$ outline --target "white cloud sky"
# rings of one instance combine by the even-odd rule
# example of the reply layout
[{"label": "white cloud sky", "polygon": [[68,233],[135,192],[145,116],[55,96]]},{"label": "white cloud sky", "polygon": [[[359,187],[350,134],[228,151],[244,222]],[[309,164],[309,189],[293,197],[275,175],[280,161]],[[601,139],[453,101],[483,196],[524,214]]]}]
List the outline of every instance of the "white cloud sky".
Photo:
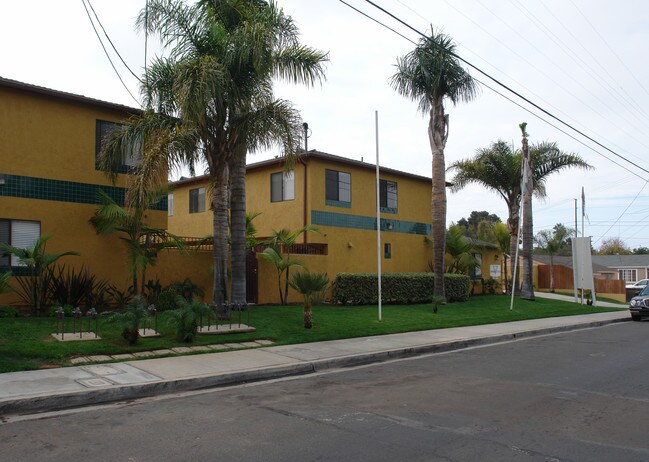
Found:
[{"label": "white cloud sky", "polygon": [[[649,149],[649,89],[646,53],[649,40],[649,1],[541,0],[532,3],[521,0],[379,0],[379,4],[423,32],[431,25],[454,37],[458,54],[612,149],[644,167]],[[427,119],[417,112],[417,104],[400,96],[387,84],[397,59],[415,46],[335,0],[278,0],[279,5],[292,15],[302,32],[303,43],[330,52],[326,83],[314,88],[300,88],[277,84],[277,94],[294,102],[311,128],[308,148],[371,162],[375,159],[374,110],[379,112],[381,165],[430,176],[431,157],[426,131]],[[547,184],[548,198],[535,202],[535,230],[546,229],[560,222],[570,226],[574,223],[574,201],[585,186],[587,202],[586,234],[597,241],[604,236],[620,236],[630,247],[649,246],[649,187],[642,190],[647,174],[618,159],[641,178],[620,167],[485,88],[473,102],[446,106],[450,117],[450,133],[446,151],[447,163],[472,156],[476,150],[500,139],[520,144],[519,122],[527,121],[531,141],[556,140],[562,149],[580,154],[596,168],[592,172],[567,171],[550,178]],[[136,105],[111,69],[79,0],[0,2],[0,76],[132,106]],[[144,0],[92,0],[92,4],[122,57],[139,76],[144,65],[144,35],[134,30],[135,17],[144,6]],[[472,210],[487,210],[505,219],[507,214],[503,199],[478,187],[471,187],[449,196],[448,222],[468,216]],[[414,40],[418,37],[362,0],[347,1]],[[132,93],[138,97],[137,81],[111,53],[117,67]],[[580,141],[613,159],[614,155],[575,135]],[[148,57],[160,52],[156,41],[150,37]],[[250,160],[261,160],[276,153],[260,153]],[[488,81],[472,69],[472,76]]]}]

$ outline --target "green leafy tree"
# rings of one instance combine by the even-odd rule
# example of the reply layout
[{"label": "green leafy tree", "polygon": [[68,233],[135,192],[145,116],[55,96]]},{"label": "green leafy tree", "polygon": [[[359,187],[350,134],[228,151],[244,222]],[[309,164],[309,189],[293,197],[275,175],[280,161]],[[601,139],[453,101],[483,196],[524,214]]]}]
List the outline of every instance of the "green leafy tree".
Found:
[{"label": "green leafy tree", "polygon": [[79,256],[78,252],[71,251],[51,254],[46,253],[46,244],[53,234],[45,234],[36,240],[32,246],[25,248],[20,248],[9,245],[5,243],[0,243],[0,252],[5,256],[13,256],[17,258],[20,264],[28,268],[25,276],[15,276],[20,288],[17,292],[21,299],[26,303],[38,314],[40,314],[42,306],[47,304],[49,287],[47,269],[63,256]]},{"label": "green leafy tree", "polygon": [[600,255],[629,255],[633,253],[623,240],[618,237],[603,238],[597,253]]},{"label": "green leafy tree", "polygon": [[164,248],[172,247],[184,248],[182,241],[177,237],[163,229],[153,227],[146,223],[145,217],[147,210],[161,198],[166,192],[161,191],[144,198],[143,202],[132,207],[122,207],[103,191],[99,189],[99,198],[101,203],[89,221],[98,234],[107,234],[118,233],[128,252],[130,274],[132,281],[133,293],[137,295],[144,292],[145,288],[147,268],[156,264],[158,253]]},{"label": "green leafy tree", "polygon": [[[473,183],[481,185],[497,193],[505,200],[509,213],[507,223],[510,236],[510,247],[509,252],[512,259],[516,255],[517,237],[520,215],[521,189],[521,151],[512,149],[511,145],[502,140],[494,143],[487,148],[480,148],[473,158],[455,162],[448,168],[455,171],[455,176],[451,181],[453,185],[451,190],[456,192],[468,185]],[[578,155],[561,151],[556,143],[548,142],[530,145],[531,170],[533,183],[533,191],[536,196],[542,198],[547,196],[545,185],[548,177],[553,174],[569,168],[577,168],[588,169],[593,168]]]},{"label": "green leafy tree", "polygon": [[434,295],[444,297],[444,277],[446,225],[446,191],[444,150],[448,136],[449,115],[445,113],[444,104],[445,98],[455,104],[461,101],[471,101],[477,93],[477,84],[461,65],[455,54],[455,46],[451,38],[445,34],[431,32],[430,36],[421,39],[415,49],[397,61],[397,73],[391,77],[390,83],[397,92],[406,97],[419,103],[419,110],[424,114],[429,113],[428,135],[432,154],[432,224],[434,283]]},{"label": "green leafy tree", "polygon": [[308,329],[312,328],[312,306],[321,298],[323,293],[329,285],[329,281],[326,273],[311,273],[307,271],[294,273],[290,281],[290,286],[303,296],[304,304],[304,327]]},{"label": "green leafy tree", "polygon": [[633,254],[638,255],[648,255],[649,253],[649,248],[647,247],[639,247],[633,249]]},{"label": "green leafy tree", "polygon": [[461,218],[457,223],[465,232],[467,236],[484,240],[488,242],[493,242],[489,239],[485,239],[485,232],[489,235],[489,226],[501,221],[499,217],[495,214],[491,214],[486,211],[472,211],[468,218]]},{"label": "green leafy tree", "polygon": [[446,240],[446,267],[448,273],[459,274],[469,274],[470,270],[478,266],[478,262],[474,256],[475,250],[473,242],[463,234],[461,227],[457,225],[451,225],[448,230]]},{"label": "green leafy tree", "polygon": [[535,237],[535,241],[540,248],[543,249],[546,254],[550,256],[550,288],[551,292],[554,292],[554,256],[558,254],[560,250],[568,244],[571,235],[574,231],[567,228],[563,224],[558,224],[551,230],[545,230],[539,231]]}]

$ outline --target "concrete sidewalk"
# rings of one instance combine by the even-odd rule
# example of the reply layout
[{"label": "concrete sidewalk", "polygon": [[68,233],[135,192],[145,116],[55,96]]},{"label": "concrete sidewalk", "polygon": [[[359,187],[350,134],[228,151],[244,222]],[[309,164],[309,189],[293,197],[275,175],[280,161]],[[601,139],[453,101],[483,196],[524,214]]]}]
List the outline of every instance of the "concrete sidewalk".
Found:
[{"label": "concrete sidewalk", "polygon": [[244,350],[63,368],[0,374],[0,415],[26,414],[143,397],[166,393],[193,390],[311,373],[328,369],[372,363],[422,354],[455,350],[473,346],[490,344],[552,333],[599,326],[629,320],[628,311],[622,311],[511,322],[506,323],[442,329],[292,345],[267,347]]}]

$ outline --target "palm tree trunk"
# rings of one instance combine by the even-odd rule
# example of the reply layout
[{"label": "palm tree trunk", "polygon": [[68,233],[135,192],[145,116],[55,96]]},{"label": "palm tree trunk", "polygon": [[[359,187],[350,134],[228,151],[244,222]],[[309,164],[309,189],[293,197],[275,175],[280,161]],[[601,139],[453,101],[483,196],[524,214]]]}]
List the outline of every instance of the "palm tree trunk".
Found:
[{"label": "palm tree trunk", "polygon": [[227,239],[228,219],[227,195],[228,169],[226,165],[220,170],[211,174],[214,181],[212,195],[213,221],[213,260],[214,268],[213,291],[212,301],[217,306],[218,316],[222,319],[228,316],[224,304],[228,299],[228,286],[227,263],[228,252]]},{"label": "palm tree trunk", "polygon": [[312,328],[312,308],[310,304],[309,303],[305,303],[304,308],[304,326],[307,330]]},{"label": "palm tree trunk", "polygon": [[522,276],[521,299],[534,300],[533,275],[533,268],[532,264],[533,252],[533,224],[532,201],[533,185],[532,178],[533,166],[532,166],[526,137],[524,135],[523,140],[523,155],[526,160],[528,168],[528,175],[524,179],[526,186],[523,196],[523,222],[522,233],[523,237],[522,242],[523,269]]},{"label": "palm tree trunk", "polygon": [[507,223],[510,235],[510,263],[512,274],[511,287],[508,287],[508,293],[520,294],[520,286],[518,282],[520,273],[520,269],[517,269],[517,276],[515,279],[513,275],[515,265],[519,265],[520,261],[516,260],[518,241],[518,234],[520,215],[520,210],[517,202],[514,199],[508,206],[509,212],[509,216]]},{"label": "palm tree trunk", "polygon": [[434,296],[445,297],[444,277],[446,226],[446,209],[447,205],[446,192],[445,169],[444,150],[448,133],[448,115],[444,114],[442,98],[436,98],[430,113],[428,132],[432,156],[432,227],[434,284]]},{"label": "palm tree trunk", "polygon": [[231,202],[230,207],[230,236],[231,244],[232,292],[232,300],[238,303],[246,302],[246,202],[245,185],[246,163],[246,152],[245,145],[238,150],[230,165]]}]

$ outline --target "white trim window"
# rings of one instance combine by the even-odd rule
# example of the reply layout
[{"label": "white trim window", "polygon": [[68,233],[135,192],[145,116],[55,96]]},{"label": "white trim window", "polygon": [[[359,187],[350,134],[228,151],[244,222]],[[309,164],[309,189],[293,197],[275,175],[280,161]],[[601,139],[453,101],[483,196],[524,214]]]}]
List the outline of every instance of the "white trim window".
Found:
[{"label": "white trim window", "polygon": [[279,172],[271,174],[271,202],[278,202],[291,200],[295,200],[294,173],[292,170],[287,172]]},{"label": "white trim window", "polygon": [[[31,248],[40,237],[41,231],[41,222],[31,221],[0,219],[0,242],[5,243],[17,248]],[[0,267],[5,267],[9,266],[14,267],[27,266],[21,262],[16,256],[4,256],[0,255]]]},{"label": "white trim window", "polygon": [[619,269],[619,278],[624,281],[628,283],[635,283],[637,280],[637,270],[635,269]]}]

